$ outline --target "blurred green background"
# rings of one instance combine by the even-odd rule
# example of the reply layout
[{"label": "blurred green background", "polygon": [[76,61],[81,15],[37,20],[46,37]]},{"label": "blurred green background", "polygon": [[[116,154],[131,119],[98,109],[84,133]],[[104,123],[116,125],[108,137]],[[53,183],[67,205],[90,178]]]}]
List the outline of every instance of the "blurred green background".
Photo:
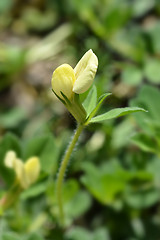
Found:
[{"label": "blurred green background", "polygon": [[[0,240],[7,240],[141,240],[160,240],[160,89],[160,0],[154,0],[45,0],[30,0],[26,1],[16,0],[0,0],[0,177],[0,196],[13,184],[14,174],[4,166],[4,156],[8,150],[14,150],[24,161],[29,157],[35,155],[40,156],[41,166],[41,174],[37,182],[21,194],[19,201],[0,218]],[[92,49],[100,60],[95,82],[99,96],[107,91],[114,94],[106,100],[100,112],[104,112],[115,107],[138,106],[146,109],[149,113],[136,113],[123,118],[89,126],[83,133],[79,141],[79,145],[73,155],[67,173],[64,188],[64,204],[66,219],[66,227],[65,231],[58,227],[58,211],[54,191],[57,169],[76,124],[61,102],[53,95],[50,84],[52,73],[56,67],[66,62],[73,67],[88,49]],[[82,95],[83,100],[86,94]]]}]

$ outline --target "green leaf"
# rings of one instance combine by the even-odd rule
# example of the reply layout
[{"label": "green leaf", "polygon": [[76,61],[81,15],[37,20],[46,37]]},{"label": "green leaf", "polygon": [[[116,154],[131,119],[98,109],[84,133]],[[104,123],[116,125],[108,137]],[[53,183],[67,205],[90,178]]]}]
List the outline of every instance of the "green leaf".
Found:
[{"label": "green leaf", "polygon": [[[83,191],[79,189],[79,185],[77,181],[73,179],[69,179],[71,180],[66,181],[63,186],[63,205],[65,216],[65,222],[66,226],[69,226],[73,221],[75,219],[79,217],[85,213],[91,205],[91,198],[87,191]],[[59,217],[58,212],[58,208],[56,195],[53,194],[53,184],[51,184],[48,189],[47,192],[49,199],[50,202],[52,207],[54,216]]]},{"label": "green leaf", "polygon": [[86,240],[110,240],[110,238],[108,232],[106,228],[101,228],[103,227],[96,229],[97,230],[91,232],[91,231],[86,230],[85,228],[79,227],[73,227],[75,228],[71,228],[66,234],[66,238],[64,239],[69,240],[83,240],[81,239]]},{"label": "green leaf", "polygon": [[27,235],[27,238],[24,240],[43,240],[45,239],[41,237],[43,236],[41,236],[37,233],[31,233],[31,235],[30,233],[28,237]]},{"label": "green leaf", "polygon": [[112,138],[111,143],[113,148],[115,149],[119,148],[119,149],[129,144],[130,144],[129,141],[135,130],[135,127],[131,120],[128,118],[125,119],[115,126],[114,126],[112,134]]},{"label": "green leaf", "polygon": [[131,65],[127,65],[126,67],[125,65],[124,71],[123,69],[122,75],[121,77],[123,82],[131,86],[136,86],[141,83],[143,76],[143,75],[142,71],[135,66]]},{"label": "green leaf", "polygon": [[159,188],[160,178],[159,170],[160,168],[160,160],[159,158],[155,156],[156,157],[153,157],[151,161],[148,161],[147,166],[147,168],[146,168],[149,173],[152,174],[152,175],[154,179],[154,186]]},{"label": "green leaf", "polygon": [[[153,54],[155,57],[158,51],[159,54],[160,50],[160,40],[159,42],[160,36],[160,21],[156,21],[153,23],[148,25],[147,28],[144,29],[144,30],[147,35],[147,37],[149,37],[151,44],[151,46],[153,50]],[[151,0],[147,0],[149,1]]]},{"label": "green leaf", "polygon": [[92,164],[87,163],[89,164],[85,164],[84,169],[86,171],[86,175],[84,175],[81,179],[82,182],[96,199],[102,203],[108,205],[112,205],[116,201],[119,194],[123,192],[124,188],[125,188],[126,176],[118,175],[116,175],[109,171],[109,169],[104,167],[104,166],[98,169]]},{"label": "green leaf", "polygon": [[32,156],[38,156],[40,159],[41,166],[42,170],[50,174],[51,170],[53,174],[57,169],[57,160],[59,152],[59,148],[53,136],[49,134],[49,135],[41,137],[37,137],[30,140],[27,143],[24,147],[25,150],[24,155],[24,159],[26,159]]},{"label": "green leaf", "polygon": [[107,97],[111,95],[111,93],[105,93],[107,94],[103,94],[99,99],[99,101],[97,105],[90,114],[89,117],[86,122],[86,125],[89,123],[91,118],[95,116],[96,112],[97,113],[101,106],[103,102],[106,98]]},{"label": "green leaf", "polygon": [[93,240],[92,238],[92,234],[90,232],[85,229],[81,227],[75,227],[71,229],[69,229],[71,230],[66,233],[66,240],[83,240],[81,239],[86,240]]},{"label": "green leaf", "polygon": [[159,84],[160,82],[160,60],[156,59],[148,59],[145,64],[144,71],[144,73],[146,77],[148,80],[149,81],[155,84]]},{"label": "green leaf", "polygon": [[111,110],[108,112],[101,115],[99,115],[91,119],[90,122],[91,123],[99,122],[112,119],[120,117],[126,115],[130,113],[138,112],[140,111],[145,112],[147,111],[142,108],[136,107],[127,107],[125,108],[119,108]]},{"label": "green leaf", "polygon": [[46,182],[42,182],[44,183],[40,183],[33,185],[31,185],[30,188],[29,188],[22,192],[21,197],[21,199],[25,200],[26,199],[35,197],[45,192],[46,190]]},{"label": "green leaf", "polygon": [[5,0],[7,1],[0,1],[0,12],[1,14],[5,12],[9,11],[9,10],[13,4],[14,3],[9,0]]},{"label": "green leaf", "polygon": [[91,199],[89,195],[86,191],[79,191],[66,205],[65,203],[65,207],[64,209],[67,217],[70,218],[72,219],[70,220],[80,217],[82,215],[87,211],[91,204]]},{"label": "green leaf", "polygon": [[116,34],[110,36],[110,37],[108,40],[110,45],[115,49],[122,54],[123,54],[136,62],[141,62],[146,56],[146,46],[144,41],[142,37],[142,31],[140,31],[140,28],[136,26],[133,27],[128,29],[122,28],[124,29],[118,29],[120,30],[116,32]]},{"label": "green leaf", "polygon": [[79,189],[79,185],[78,182],[73,179],[71,179],[66,182],[65,183],[63,187],[63,198],[65,203],[67,203],[71,201],[71,200],[75,195],[75,193],[76,195]]},{"label": "green leaf", "polygon": [[0,116],[0,125],[1,125],[6,128],[12,128],[18,126],[26,117],[26,113],[24,109],[18,108],[14,108],[4,113],[1,113]]},{"label": "green leaf", "polygon": [[85,172],[85,174],[81,179],[82,183],[86,186],[89,191],[97,200],[103,204],[111,206],[115,208],[120,207],[121,207],[121,205],[122,197],[125,192],[126,187],[131,185],[135,186],[136,183],[139,186],[147,182],[147,183],[153,181],[152,176],[149,172],[141,171],[130,171],[123,169],[118,161],[119,160],[113,160],[109,162],[104,164],[103,164],[98,168],[93,165],[94,164],[88,163],[83,164],[83,168]]},{"label": "green leaf", "polygon": [[87,118],[96,106],[97,100],[97,90],[95,85],[94,84],[90,91],[83,103],[83,105],[87,113]]},{"label": "green leaf", "polygon": [[[97,199],[102,203],[107,205],[111,205],[117,200],[117,196],[121,194],[123,191],[125,187],[125,182],[119,178],[116,177],[111,175],[112,174],[105,174],[107,175],[100,176],[94,180],[95,179],[90,179],[83,177],[82,180],[83,183],[93,195],[96,199]],[[98,185],[99,183],[99,187]]]},{"label": "green leaf", "polygon": [[[68,204],[68,202],[70,202],[73,197],[78,193],[79,189],[79,185],[77,181],[73,179],[69,179],[68,181],[64,182],[63,189],[63,200],[64,204]],[[51,204],[55,203],[56,215],[57,213],[57,207],[58,207],[57,203],[57,199],[55,194],[52,193],[55,191],[56,191],[56,186],[55,182],[50,182],[48,186],[47,187],[47,195]]]},{"label": "green leaf", "polygon": [[147,208],[152,206],[158,202],[160,198],[160,194],[158,190],[154,189],[150,189],[144,190],[146,189],[141,189],[138,191],[131,191],[130,193],[128,192],[126,193],[125,200],[129,206],[134,207],[132,208],[140,209]]},{"label": "green leaf", "polygon": [[67,224],[70,225],[73,220],[79,217],[85,213],[87,211],[91,204],[91,199],[89,195],[86,191],[81,191],[80,192],[78,183],[74,180],[68,180],[64,185],[63,193],[64,205],[64,211],[66,216]]},{"label": "green leaf", "polygon": [[3,164],[3,159],[7,151],[12,150],[16,152],[19,158],[20,156],[21,158],[21,148],[20,141],[15,135],[11,133],[7,133],[2,139],[0,143],[0,165]]},{"label": "green leaf", "polygon": [[157,130],[154,134],[154,125],[153,127],[154,122],[158,124],[160,127],[160,103],[159,105],[160,99],[160,92],[158,88],[156,87],[151,86],[147,85],[143,85],[140,89],[138,96],[130,101],[130,105],[133,106],[137,105],[148,110],[148,113],[140,112],[139,114],[135,114],[134,117],[135,118],[138,125],[146,132],[153,136],[157,135]]},{"label": "green leaf", "polygon": [[17,235],[16,233],[8,232],[3,234],[2,233],[1,240],[24,240],[24,238],[21,238],[23,237]]},{"label": "green leaf", "polygon": [[111,240],[111,239],[107,230],[107,228],[98,228],[98,230],[97,228],[93,234],[94,236],[93,235],[93,240]]},{"label": "green leaf", "polygon": [[151,10],[155,5],[155,1],[153,0],[143,0],[145,1],[134,0],[132,4],[133,4],[133,13],[134,17],[138,17],[142,16]]},{"label": "green leaf", "polygon": [[4,166],[4,158],[7,151],[11,150],[15,151],[18,157],[21,158],[21,147],[19,139],[13,134],[11,133],[7,133],[3,138],[0,143],[0,174],[8,185],[12,184],[14,179],[14,171]]},{"label": "green leaf", "polygon": [[158,147],[156,143],[152,137],[147,135],[143,133],[138,133],[140,134],[137,134],[131,138],[132,143],[139,147],[142,150],[146,152],[156,153],[158,149]]}]

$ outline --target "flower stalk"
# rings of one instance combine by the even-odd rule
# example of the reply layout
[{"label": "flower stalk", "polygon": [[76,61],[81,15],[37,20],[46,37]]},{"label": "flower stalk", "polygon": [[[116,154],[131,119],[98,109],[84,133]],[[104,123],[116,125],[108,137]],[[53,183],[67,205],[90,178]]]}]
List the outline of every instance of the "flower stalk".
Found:
[{"label": "flower stalk", "polygon": [[0,198],[0,214],[4,214],[2,213],[9,208],[15,203],[18,198],[20,193],[22,192],[22,189],[16,180],[15,182],[12,186],[5,194],[2,198],[1,200]]},{"label": "flower stalk", "polygon": [[75,146],[82,131],[84,127],[84,125],[83,124],[79,124],[74,135],[72,140],[66,152],[61,164],[58,175],[56,189],[59,212],[60,222],[63,227],[64,223],[64,212],[63,208],[62,193],[62,187],[64,176],[70,157]]},{"label": "flower stalk", "polygon": [[64,214],[62,198],[62,187],[64,176],[70,157],[78,139],[84,127],[86,121],[87,115],[86,111],[83,106],[79,98],[79,94],[81,94],[85,92],[89,89],[92,84],[97,70],[98,64],[98,59],[91,49],[87,51],[77,64],[74,69],[68,64],[63,64],[56,68],[53,73],[51,82],[52,86],[52,90],[57,97],[65,106],[76,120],[78,124],[78,126],[74,136],[70,144],[62,161],[59,171],[57,181],[56,189],[57,199],[59,211],[60,222],[63,227],[64,223]]},{"label": "flower stalk", "polygon": [[6,154],[4,159],[4,163],[6,167],[11,168],[15,173],[15,179],[11,187],[4,195],[0,200],[0,214],[1,214],[15,203],[19,196],[22,191],[28,188],[38,179],[40,172],[40,161],[38,157],[34,156],[29,158],[25,163],[20,159],[17,156],[16,152],[12,151],[14,150],[9,150]]}]

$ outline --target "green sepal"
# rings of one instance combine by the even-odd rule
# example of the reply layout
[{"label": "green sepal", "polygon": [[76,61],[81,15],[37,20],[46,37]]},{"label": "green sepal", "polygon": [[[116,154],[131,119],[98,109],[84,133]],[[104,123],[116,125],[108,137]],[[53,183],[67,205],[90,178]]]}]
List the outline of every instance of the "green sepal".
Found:
[{"label": "green sepal", "polygon": [[80,104],[81,104],[79,96],[79,94],[74,93],[74,101]]},{"label": "green sepal", "polygon": [[72,101],[67,104],[66,105],[67,108],[74,117],[79,123],[84,123],[86,119],[86,115],[87,115],[85,110],[81,102],[80,101],[79,96],[78,94],[74,94]]},{"label": "green sepal", "polygon": [[67,97],[66,97],[62,91],[60,91],[61,95],[62,95],[66,102],[66,104],[71,105],[71,103]]},{"label": "green sepal", "polygon": [[72,99],[71,100],[71,101],[68,99],[62,91],[60,92],[64,99],[64,100],[62,99],[55,93],[53,89],[52,90],[57,97],[65,106],[68,110],[79,123],[81,123],[85,122],[86,118],[86,112],[82,105],[80,101],[79,96],[78,94],[74,94]]},{"label": "green sepal", "polygon": [[61,102],[65,105],[66,105],[65,101],[58,96],[52,88],[52,91]]},{"label": "green sepal", "polygon": [[89,125],[88,124],[90,121],[96,114],[100,108],[103,102],[106,98],[112,94],[113,93],[106,93],[102,95],[99,97],[98,103],[91,113],[90,113],[89,117],[88,117],[86,122],[85,125]]}]

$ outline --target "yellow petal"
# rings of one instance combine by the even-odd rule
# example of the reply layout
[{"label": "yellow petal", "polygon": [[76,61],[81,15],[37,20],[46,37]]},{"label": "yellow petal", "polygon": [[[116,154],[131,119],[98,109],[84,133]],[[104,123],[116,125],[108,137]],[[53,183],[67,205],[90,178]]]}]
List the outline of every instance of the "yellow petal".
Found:
[{"label": "yellow petal", "polygon": [[25,170],[25,174],[26,174],[29,185],[35,182],[37,179],[39,175],[40,171],[40,162],[38,157],[33,157],[29,158],[26,162],[24,166]]},{"label": "yellow petal", "polygon": [[25,172],[24,163],[23,164],[22,160],[18,159],[15,159],[13,162],[13,167],[15,171],[16,175],[17,178],[22,188],[24,188],[24,189],[28,187],[29,184],[28,183],[27,177]]},{"label": "yellow petal", "polygon": [[73,91],[72,91],[75,80],[75,74],[73,69],[70,65],[66,64],[64,64],[60,66],[53,72],[52,81],[52,88],[55,93],[62,99],[64,99],[61,93],[61,92],[69,99],[71,99],[73,95]]},{"label": "yellow petal", "polygon": [[88,90],[89,88],[92,84],[97,70],[98,64],[98,59],[96,55],[95,55],[91,49],[88,51],[87,51],[78,63],[74,69],[75,74],[76,78],[76,80],[73,87],[73,92],[77,93],[78,94],[82,93]]},{"label": "yellow petal", "polygon": [[13,151],[11,150],[7,152],[5,156],[4,162],[6,167],[11,168],[13,168],[13,162],[16,158],[16,153]]}]

